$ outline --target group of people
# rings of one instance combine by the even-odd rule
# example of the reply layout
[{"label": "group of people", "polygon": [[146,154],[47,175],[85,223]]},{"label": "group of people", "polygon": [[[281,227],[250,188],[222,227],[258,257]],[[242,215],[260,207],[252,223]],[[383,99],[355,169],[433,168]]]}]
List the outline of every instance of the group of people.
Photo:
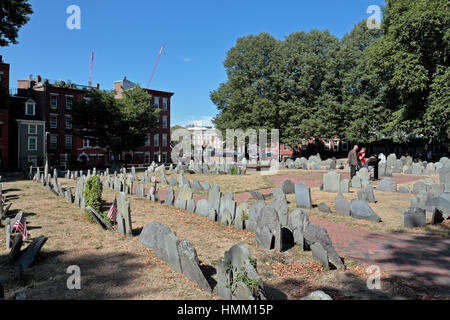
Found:
[{"label": "group of people", "polygon": [[349,152],[348,157],[348,162],[350,166],[351,179],[355,176],[357,171],[361,168],[364,167],[368,168],[368,165],[366,157],[366,149],[364,146],[358,153],[359,147],[360,146],[356,145],[355,145],[353,149]]}]

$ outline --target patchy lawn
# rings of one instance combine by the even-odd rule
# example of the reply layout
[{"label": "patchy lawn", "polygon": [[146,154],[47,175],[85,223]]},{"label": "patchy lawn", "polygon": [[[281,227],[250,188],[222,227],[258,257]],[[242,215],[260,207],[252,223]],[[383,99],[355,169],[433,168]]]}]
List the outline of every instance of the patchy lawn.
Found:
[{"label": "patchy lawn", "polygon": [[[241,243],[248,247],[253,257],[257,258],[258,270],[266,285],[270,295],[276,298],[282,298],[284,293],[288,299],[299,299],[314,290],[323,290],[336,299],[382,299],[399,297],[416,298],[434,294],[423,288],[415,288],[404,279],[399,280],[387,274],[382,274],[382,290],[368,290],[366,284],[368,276],[363,267],[353,260],[345,259],[348,270],[344,272],[335,270],[326,271],[316,262],[312,260],[311,252],[302,252],[297,246],[286,252],[266,251],[255,243],[253,232],[239,230],[233,227],[225,227],[197,214],[190,214],[181,210],[134,196],[129,196],[135,237],[123,237],[116,233],[104,231],[97,225],[86,221],[82,211],[61,197],[54,196],[47,188],[30,181],[3,182],[4,194],[13,202],[11,216],[22,208],[26,215],[31,239],[43,235],[49,238],[35,264],[25,271],[26,284],[23,288],[14,281],[14,267],[8,264],[4,230],[0,228],[0,272],[5,278],[6,297],[11,298],[16,292],[26,290],[27,299],[221,299],[215,294],[209,294],[194,283],[172,270],[138,242],[138,235],[144,226],[153,221],[164,223],[177,233],[178,239],[188,239],[194,245],[204,269],[216,280],[215,270],[225,251],[234,245]],[[66,284],[69,275],[66,271],[70,265],[77,265],[81,268],[82,290],[68,290]],[[116,192],[104,188],[105,211],[114,198]],[[238,187],[238,183],[231,178],[228,185]],[[69,183],[73,186],[73,181],[60,179],[63,185]],[[247,177],[237,177],[240,183]],[[213,179],[217,176],[204,176]],[[205,181],[197,175],[199,181]]]}]

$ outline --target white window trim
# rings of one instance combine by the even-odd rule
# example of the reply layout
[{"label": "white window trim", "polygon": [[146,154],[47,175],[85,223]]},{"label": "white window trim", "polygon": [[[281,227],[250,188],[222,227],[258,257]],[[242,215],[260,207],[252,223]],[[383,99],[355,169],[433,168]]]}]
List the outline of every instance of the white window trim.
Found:
[{"label": "white window trim", "polygon": [[[67,150],[71,150],[73,147],[73,136],[69,135],[66,135],[65,138],[65,149]],[[70,148],[67,147],[68,143],[67,145],[67,139],[70,138],[71,140],[71,144]]]},{"label": "white window trim", "polygon": [[[154,104],[156,108],[160,108],[160,98],[158,97],[154,97]],[[157,102],[159,103],[156,103]]]},{"label": "white window trim", "polygon": [[162,137],[162,147],[167,147],[168,143],[168,138],[167,134],[163,134]]},{"label": "white window trim", "polygon": [[162,104],[163,110],[168,110],[168,98],[164,98],[161,100],[163,100]]},{"label": "white window trim", "polygon": [[[59,94],[51,93],[50,94],[50,108],[55,110],[56,109],[58,108],[58,98]],[[52,102],[52,98],[55,97],[56,97],[56,105],[57,106],[53,107]]]},{"label": "white window trim", "polygon": [[[69,130],[73,129],[72,118],[72,116],[70,115],[66,115],[65,118],[65,128]],[[67,122],[68,119],[70,119],[70,127],[68,127]]]},{"label": "white window trim", "polygon": [[[36,103],[30,102],[26,102],[25,105],[25,115],[34,116],[36,113]],[[33,110],[32,114],[29,114],[28,111],[28,107],[29,105],[33,105]]]},{"label": "white window trim", "polygon": [[[27,147],[28,151],[37,151],[38,149],[38,147],[37,142],[38,144],[37,136],[35,137],[28,137],[28,143]],[[33,140],[35,141],[35,149],[30,149],[30,141]]]},{"label": "white window trim", "polygon": [[[28,124],[28,134],[31,135],[37,135],[38,133],[38,125],[36,124]],[[33,127],[35,127],[35,132],[32,132],[31,129]]]},{"label": "white window trim", "polygon": [[[162,119],[163,119],[162,124],[164,129],[167,129],[168,127],[168,118],[167,116],[163,116]],[[164,120],[165,118],[165,122]]]},{"label": "white window trim", "polygon": [[[58,115],[54,114],[50,114],[50,128],[53,129],[57,129],[58,127]],[[56,118],[56,126],[52,126],[52,118]]]},{"label": "white window trim", "polygon": [[65,96],[66,100],[66,109],[67,109],[71,110],[72,108],[72,106],[68,107],[67,100],[68,102],[68,98],[70,98],[72,102],[73,105],[74,99],[73,101],[74,97],[73,95],[67,95]]},{"label": "white window trim", "polygon": [[155,134],[154,137],[154,147],[159,147],[159,134]]},{"label": "white window trim", "polygon": [[[49,144],[50,150],[57,150],[58,146],[58,136],[56,135],[50,135],[50,142]],[[52,138],[56,138],[56,147],[54,148],[52,148]]]}]

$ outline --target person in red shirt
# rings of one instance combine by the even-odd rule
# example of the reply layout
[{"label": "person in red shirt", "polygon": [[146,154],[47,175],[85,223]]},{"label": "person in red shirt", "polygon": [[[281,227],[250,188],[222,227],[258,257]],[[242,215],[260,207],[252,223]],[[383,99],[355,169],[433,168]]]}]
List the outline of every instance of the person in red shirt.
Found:
[{"label": "person in red shirt", "polygon": [[361,166],[362,167],[368,167],[368,165],[366,157],[366,149],[364,146],[358,154],[358,159]]}]

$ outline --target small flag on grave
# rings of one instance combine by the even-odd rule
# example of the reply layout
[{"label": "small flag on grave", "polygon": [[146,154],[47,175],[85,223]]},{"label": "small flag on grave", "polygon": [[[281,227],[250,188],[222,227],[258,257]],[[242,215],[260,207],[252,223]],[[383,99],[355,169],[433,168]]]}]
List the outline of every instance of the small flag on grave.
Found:
[{"label": "small flag on grave", "polygon": [[20,219],[17,220],[14,225],[13,228],[14,229],[17,231],[22,234],[23,239],[26,240],[28,237],[28,232],[27,230],[25,217],[21,213]]},{"label": "small flag on grave", "polygon": [[117,200],[115,199],[109,210],[107,214],[107,217],[112,221],[116,221],[117,216],[118,212],[117,207]]}]

